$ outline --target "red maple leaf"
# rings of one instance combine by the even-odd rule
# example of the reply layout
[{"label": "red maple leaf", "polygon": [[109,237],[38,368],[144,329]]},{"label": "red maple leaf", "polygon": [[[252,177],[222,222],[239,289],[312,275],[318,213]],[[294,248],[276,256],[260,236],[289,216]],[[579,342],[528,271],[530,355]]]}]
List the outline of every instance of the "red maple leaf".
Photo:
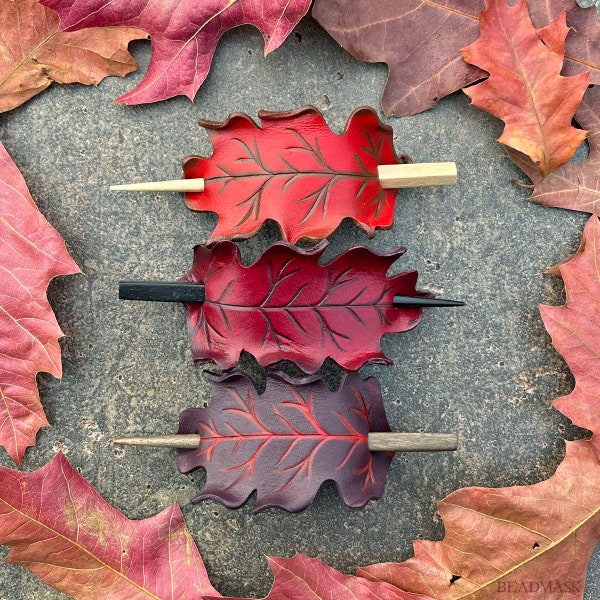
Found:
[{"label": "red maple leaf", "polygon": [[187,0],[41,0],[42,4],[54,9],[60,14],[62,30],[71,31],[93,27],[122,26],[140,27],[150,34],[152,41],[152,56],[146,75],[134,89],[116,100],[128,104],[148,103],[166,99],[177,95],[185,95],[192,99],[208,74],[218,40],[229,29],[246,24],[254,25],[262,32],[265,42],[265,55],[280,46],[309,8],[311,0],[204,0],[200,3]]},{"label": "red maple leaf", "polygon": [[218,500],[230,507],[239,507],[255,490],[257,494],[253,512],[259,512],[270,507],[279,507],[292,512],[300,512],[309,506],[323,481],[335,481],[343,501],[350,507],[363,507],[369,500],[381,497],[392,454],[387,452],[373,452],[369,451],[367,435],[371,431],[390,431],[386,418],[379,384],[373,377],[363,381],[357,373],[346,374],[337,391],[331,392],[324,380],[317,376],[298,379],[269,373],[265,392],[259,396],[250,378],[238,372],[220,377],[210,376],[213,392],[210,407],[189,409],[181,413],[179,434],[200,434],[201,441],[198,449],[179,451],[179,468],[184,473],[203,466],[207,473],[206,483],[195,502],[210,498]]},{"label": "red maple leaf", "polygon": [[205,303],[186,304],[188,328],[195,361],[201,363],[213,361],[223,370],[235,366],[243,349],[254,355],[262,366],[269,366],[284,360],[292,361],[305,372],[314,373],[329,356],[347,370],[354,370],[367,363],[388,364],[389,360],[381,350],[379,340],[384,333],[407,331],[417,325],[422,315],[421,308],[397,308],[392,305],[394,295],[426,296],[415,291],[417,272],[412,271],[387,279],[386,273],[391,264],[406,251],[402,248],[386,254],[375,253],[364,247],[353,248],[327,264],[321,265],[318,260],[328,244],[324,241],[310,249],[300,249],[283,242],[273,245],[254,263],[248,267],[242,264],[238,248],[233,242],[224,241],[210,247],[196,246],[192,270],[183,280],[205,285]]},{"label": "red maple leaf", "polygon": [[179,507],[172,505],[156,516],[142,521],[131,521],[106,503],[94,489],[76,471],[60,453],[46,466],[32,473],[23,473],[0,466],[0,543],[12,546],[6,562],[24,565],[47,584],[79,600],[143,600],[154,599],[201,600],[205,595],[218,596],[218,592],[211,586],[202,560],[187,528]]},{"label": "red maple leaf", "polygon": [[393,145],[393,129],[382,123],[371,108],[359,108],[350,117],[345,131],[341,136],[332,133],[320,112],[312,106],[285,113],[259,112],[262,128],[246,115],[234,113],[223,123],[201,120],[200,124],[207,129],[215,148],[210,158],[190,157],[183,162],[185,178],[204,178],[205,188],[203,193],[187,193],[186,204],[192,210],[217,212],[219,220],[211,240],[247,238],[255,234],[266,219],[275,220],[280,226],[283,238],[293,243],[301,239],[320,240],[331,234],[344,218],[350,217],[371,237],[376,228],[390,228],[393,223],[396,190],[383,190],[378,177],[378,165],[399,163]]},{"label": "red maple leaf", "polygon": [[47,285],[54,276],[80,272],[78,268],[67,252],[63,240],[39,212],[28,191],[22,176],[0,143],[0,442],[19,465],[27,447],[34,444],[37,431],[48,424],[39,400],[35,374],[41,371],[49,372],[56,377],[61,377],[62,371],[58,339],[62,333],[46,297]]}]

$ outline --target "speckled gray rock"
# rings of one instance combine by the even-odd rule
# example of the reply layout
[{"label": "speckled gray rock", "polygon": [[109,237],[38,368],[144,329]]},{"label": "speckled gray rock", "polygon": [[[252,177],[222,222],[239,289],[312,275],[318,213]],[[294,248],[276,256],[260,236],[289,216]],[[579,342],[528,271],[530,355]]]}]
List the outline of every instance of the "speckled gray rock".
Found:
[{"label": "speckled gray rock", "polygon": [[[351,110],[362,104],[377,106],[387,72],[384,66],[357,63],[307,17],[281,48],[263,61],[260,33],[246,26],[227,34],[219,45],[211,74],[193,104],[183,97],[153,105],[125,107],[110,102],[133,85],[149,60],[149,44],[137,42],[133,48],[142,70],[126,79],[112,79],[95,88],[56,85],[17,110],[0,116],[0,138],[22,172],[39,207],[64,238],[83,275],[59,279],[51,285],[50,297],[64,332],[64,378],[59,382],[44,374],[39,378],[42,400],[52,427],[40,433],[37,447],[27,452],[24,469],[31,470],[44,464],[60,449],[109,502],[133,519],[149,517],[173,501],[180,502],[214,585],[225,595],[265,596],[271,581],[264,555],[315,554],[344,573],[368,563],[409,558],[414,538],[440,539],[444,531],[435,511],[435,500],[466,485],[497,486],[534,483],[550,476],[563,456],[563,439],[583,435],[550,406],[552,399],[570,390],[573,382],[562,359],[552,348],[537,309],[537,303],[562,304],[562,282],[544,271],[577,249],[585,217],[528,203],[526,190],[509,183],[521,175],[495,141],[503,127],[499,121],[473,107],[461,92],[443,100],[436,109],[414,117],[391,120],[397,150],[419,161],[457,161],[460,183],[454,188],[422,189],[402,192],[396,205],[396,226],[368,241],[354,225],[345,221],[332,238],[327,258],[363,242],[381,251],[404,244],[409,250],[394,269],[419,269],[421,289],[468,302],[466,308],[429,310],[417,330],[383,339],[394,366],[364,368],[364,373],[380,378],[391,428],[406,431],[457,431],[461,448],[455,453],[401,455],[394,459],[383,498],[356,512],[344,507],[332,485],[325,485],[310,508],[299,516],[272,509],[253,516],[249,506],[233,511],[211,501],[190,506],[204,475],[180,476],[171,451],[114,448],[110,440],[115,435],[174,433],[182,408],[207,403],[209,388],[191,359],[181,305],[120,302],[117,298],[118,279],[174,279],[189,269],[193,245],[205,241],[215,224],[214,215],[189,213],[180,195],[110,193],[109,184],[180,177],[180,159],[190,154],[210,154],[208,136],[195,125],[199,117],[222,121],[232,111],[285,110],[309,103],[321,109],[333,130],[341,131]],[[63,599],[19,566],[0,566],[0,600]],[[244,259],[252,260],[278,238],[277,229],[269,225],[257,237],[240,245]],[[600,557],[597,552],[590,568],[587,600],[600,598]],[[331,382],[340,374],[331,368],[325,369]],[[5,453],[0,453],[0,464],[13,466]],[[250,359],[244,367],[260,373]]]}]

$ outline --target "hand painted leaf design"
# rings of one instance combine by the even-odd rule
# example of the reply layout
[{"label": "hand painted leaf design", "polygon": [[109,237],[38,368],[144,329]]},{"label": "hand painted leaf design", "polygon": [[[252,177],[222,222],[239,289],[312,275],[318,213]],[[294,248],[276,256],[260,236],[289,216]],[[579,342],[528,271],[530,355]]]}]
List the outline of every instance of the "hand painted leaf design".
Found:
[{"label": "hand painted leaf design", "polygon": [[373,377],[363,381],[357,373],[345,374],[338,390],[332,392],[320,377],[293,378],[280,374],[268,374],[265,392],[259,396],[250,378],[243,373],[238,372],[221,377],[210,376],[213,394],[211,404],[206,408],[188,409],[181,414],[178,434],[198,433],[201,437],[199,449],[179,450],[179,468],[184,473],[203,466],[207,474],[206,484],[193,502],[209,499],[221,500],[227,507],[238,508],[255,490],[258,494],[252,511],[257,512],[274,506],[296,513],[309,507],[323,481],[335,480],[341,497],[348,506],[357,508],[381,496],[392,455],[387,452],[370,452],[366,435],[371,431],[390,431],[385,414],[379,383]]},{"label": "hand painted leaf design", "polygon": [[23,473],[0,466],[0,543],[12,546],[6,562],[23,565],[47,584],[78,600],[200,600],[204,595],[219,596],[218,592],[211,586],[201,557],[186,527],[179,506],[172,505],[156,516],[142,521],[131,521],[106,503],[94,489],[72,467],[63,455],[59,454],[46,466],[32,473]]},{"label": "hand painted leaf design", "polygon": [[367,363],[389,364],[389,360],[381,350],[379,340],[384,333],[407,331],[417,325],[422,315],[420,308],[397,308],[392,305],[394,295],[428,296],[415,290],[417,275],[415,270],[386,279],[387,268],[406,250],[401,248],[389,253],[376,253],[364,247],[353,248],[323,266],[317,261],[327,246],[326,240],[311,249],[301,249],[284,242],[274,244],[254,263],[247,267],[242,264],[239,250],[233,242],[224,241],[211,247],[195,246],[193,268],[182,280],[205,285],[205,303],[186,304],[188,329],[194,358],[199,363],[214,362],[222,369],[232,368],[238,362],[241,351],[245,350],[255,356],[261,366],[271,366],[283,360],[292,361],[306,373],[315,373],[326,358],[331,357],[347,370],[355,370]]},{"label": "hand painted leaf design", "polygon": [[220,220],[210,240],[249,238],[257,232],[267,218],[279,223],[284,239],[294,243],[301,239],[319,240],[331,234],[344,218],[350,217],[371,237],[376,229],[392,227],[396,190],[383,190],[378,177],[377,165],[399,163],[393,147],[393,130],[379,120],[371,108],[359,108],[349,118],[345,132],[339,136],[331,131],[320,112],[315,107],[304,107],[295,111],[280,113],[259,112],[262,128],[246,115],[235,113],[222,123],[201,120],[200,124],[207,130],[213,142],[214,152],[209,158],[190,157],[183,162],[185,178],[205,178],[205,192],[186,194],[186,204],[191,210],[216,212]]},{"label": "hand painted leaf design", "polygon": [[66,31],[75,31],[84,28],[115,26],[139,27],[150,34],[152,41],[152,56],[146,75],[135,88],[117,99],[118,103],[137,104],[159,101],[178,95],[185,95],[192,99],[207,76],[218,41],[225,32],[235,27],[247,24],[253,25],[260,30],[265,41],[265,55],[279,47],[310,8],[310,0],[205,0],[198,2],[191,0],[41,0],[42,4],[56,10],[61,18],[61,28]]},{"label": "hand painted leaf design", "polygon": [[600,209],[600,89],[597,85],[587,90],[574,118],[584,129],[588,129],[588,141],[590,150],[588,158],[584,162],[571,163],[564,165],[540,181],[535,179],[526,165],[518,165],[533,179],[536,184],[532,199],[540,204],[591,213],[598,213]]},{"label": "hand painted leaf design", "polygon": [[0,58],[0,112],[11,110],[47,88],[52,82],[92,84],[96,85],[108,75],[124,75],[137,69],[137,63],[127,51],[129,41],[147,37],[146,32],[132,28],[93,28],[71,33],[59,32],[59,18],[55,11],[44,7],[36,0],[0,0],[0,20],[3,25],[0,29],[0,40],[2,47]]},{"label": "hand painted leaf design", "polygon": [[529,156],[534,163],[539,163],[539,171],[544,176],[569,160],[585,137],[586,132],[572,127],[571,121],[588,85],[589,77],[586,73],[567,78],[560,75],[564,59],[565,41],[568,31],[564,13],[544,29],[535,30],[530,18],[526,1],[520,0],[513,8],[504,0],[490,0],[487,9],[480,14],[481,38],[461,51],[466,61],[488,71],[491,75],[487,80],[464,90],[476,105],[505,121],[505,129],[498,141]]},{"label": "hand painted leaf design", "polygon": [[80,272],[68,254],[63,240],[55,229],[41,215],[29,193],[25,181],[3,146],[0,143],[0,444],[4,446],[15,461],[20,464],[27,447],[34,444],[37,430],[48,425],[39,398],[36,379],[37,372],[44,371],[60,378],[62,373],[60,347],[58,341],[62,333],[46,297],[47,287],[52,277]]}]

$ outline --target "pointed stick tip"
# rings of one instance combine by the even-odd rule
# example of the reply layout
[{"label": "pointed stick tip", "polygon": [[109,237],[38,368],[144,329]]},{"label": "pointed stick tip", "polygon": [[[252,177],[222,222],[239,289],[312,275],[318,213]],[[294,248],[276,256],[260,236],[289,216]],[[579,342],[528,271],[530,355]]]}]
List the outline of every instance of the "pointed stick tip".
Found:
[{"label": "pointed stick tip", "polygon": [[194,179],[172,180],[149,182],[144,182],[129,184],[122,184],[109,186],[111,191],[135,191],[158,192],[203,192],[205,187],[203,178],[194,178]]},{"label": "pointed stick tip", "polygon": [[465,302],[447,299],[412,296],[407,296],[395,295],[393,303],[396,307],[413,307],[418,308],[441,307],[452,307],[465,306]]}]

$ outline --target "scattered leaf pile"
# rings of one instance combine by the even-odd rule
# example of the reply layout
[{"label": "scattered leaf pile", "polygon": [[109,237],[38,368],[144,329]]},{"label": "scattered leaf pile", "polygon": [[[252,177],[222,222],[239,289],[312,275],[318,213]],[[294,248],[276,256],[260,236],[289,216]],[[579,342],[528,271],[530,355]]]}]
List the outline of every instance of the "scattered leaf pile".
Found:
[{"label": "scattered leaf pile", "polygon": [[[587,562],[600,536],[600,448],[598,444],[598,372],[600,359],[597,317],[600,294],[600,224],[594,215],[587,226],[579,253],[558,267],[565,281],[568,299],[564,307],[542,307],[542,316],[558,350],[563,352],[577,380],[574,392],[556,401],[556,406],[577,424],[592,430],[592,439],[568,442],[565,458],[551,478],[535,485],[492,489],[466,488],[453,493],[437,505],[447,531],[443,542],[416,541],[414,557],[403,563],[385,563],[359,569],[357,577],[343,575],[316,560],[299,555],[291,559],[269,559],[275,578],[267,599],[315,600],[326,597],[347,600],[477,600],[515,591],[517,586],[534,582],[539,588],[520,590],[529,593],[542,591],[545,600],[583,597]],[[80,599],[117,598],[190,598],[219,597],[210,585],[201,559],[174,505],[153,519],[133,523],[108,506],[59,454],[49,465],[29,475],[0,466],[0,542],[12,546],[8,561],[24,565],[49,584]]]},{"label": "scattered leaf pile", "polygon": [[[384,112],[389,115],[404,116],[421,112],[434,106],[442,98],[485,76],[483,72],[465,62],[460,55],[460,49],[474,42],[479,34],[479,16],[486,3],[482,0],[447,0],[443,2],[412,0],[379,3],[365,10],[363,0],[316,0],[312,14],[327,31],[348,51],[359,60],[388,63],[389,74],[382,100]],[[566,58],[563,75],[573,75],[590,71],[590,83],[600,83],[600,23],[595,11],[579,7],[574,0],[529,0],[528,4],[534,26],[539,29],[547,26],[566,11],[566,24],[570,29],[566,44]],[[488,5],[496,4],[499,0],[491,0]]]}]

